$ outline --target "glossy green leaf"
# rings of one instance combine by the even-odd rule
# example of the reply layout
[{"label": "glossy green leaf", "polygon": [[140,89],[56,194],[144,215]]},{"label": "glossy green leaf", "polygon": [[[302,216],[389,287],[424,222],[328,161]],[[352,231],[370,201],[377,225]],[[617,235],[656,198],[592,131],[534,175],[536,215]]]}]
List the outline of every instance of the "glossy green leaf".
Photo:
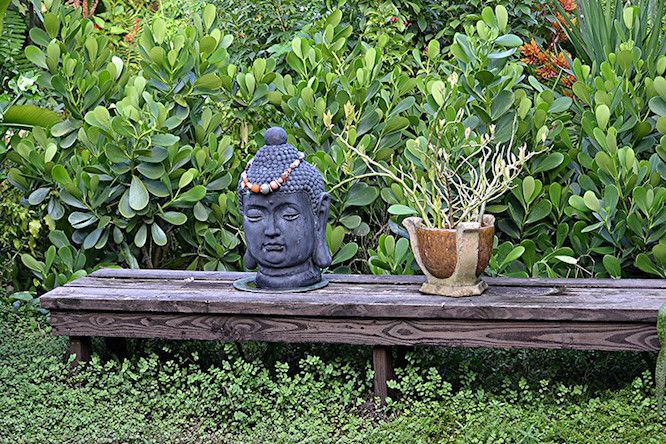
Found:
[{"label": "glossy green leaf", "polygon": [[510,109],[514,102],[514,95],[512,91],[506,90],[502,90],[496,95],[492,101],[491,106],[491,111],[490,115],[493,120],[497,120],[503,115]]},{"label": "glossy green leaf", "polygon": [[601,210],[601,205],[598,198],[597,197],[593,191],[588,191],[584,193],[583,199],[585,204],[587,208],[593,211],[598,212]]},{"label": "glossy green leaf", "polygon": [[129,190],[129,204],[132,209],[136,211],[141,211],[148,205],[149,201],[149,196],[148,191],[142,180],[135,176],[133,176]]},{"label": "glossy green leaf", "polygon": [[147,228],[146,224],[141,224],[140,228],[137,231],[134,238],[134,243],[137,247],[141,248],[146,244],[147,238]]},{"label": "glossy green leaf", "polygon": [[495,40],[495,43],[501,46],[508,47],[517,47],[522,46],[523,42],[521,38],[514,34],[506,34],[499,37]]},{"label": "glossy green leaf", "polygon": [[176,136],[169,134],[156,134],[151,137],[151,143],[156,146],[168,147],[178,143],[180,139]]},{"label": "glossy green leaf", "polygon": [[615,257],[611,255],[604,255],[602,262],[604,267],[611,277],[616,278],[620,278],[622,274],[622,267],[620,261]]},{"label": "glossy green leaf", "polygon": [[354,257],[358,250],[358,245],[354,242],[346,244],[337,252],[333,258],[332,265],[336,265],[346,261]]},{"label": "glossy green leaf", "polygon": [[187,222],[187,217],[184,213],[173,211],[169,211],[159,215],[161,218],[170,223],[177,226],[182,225]]},{"label": "glossy green leaf", "polygon": [[499,268],[501,268],[518,259],[524,254],[525,250],[526,249],[522,246],[516,246],[503,258]]},{"label": "glossy green leaf", "polygon": [[34,64],[39,67],[46,70],[48,67],[46,63],[46,57],[43,51],[35,46],[31,45],[25,48],[24,53],[27,59]]},{"label": "glossy green leaf", "polygon": [[197,202],[201,200],[205,197],[206,193],[206,189],[203,185],[199,185],[190,189],[186,192],[181,194],[176,200],[176,202],[193,203]]},{"label": "glossy green leaf", "polygon": [[558,98],[551,103],[548,110],[551,113],[561,113],[567,111],[571,106],[573,102],[570,97],[563,96]]},{"label": "glossy green leaf", "polygon": [[358,206],[362,207],[371,204],[378,197],[379,193],[378,188],[370,187],[363,183],[356,184],[350,189],[348,197],[345,203],[345,207]]},{"label": "glossy green leaf", "polygon": [[167,243],[167,237],[165,233],[161,227],[156,223],[151,224],[151,235],[154,243],[159,246],[165,246]]},{"label": "glossy green leaf", "polygon": [[388,210],[390,214],[402,216],[411,215],[417,214],[417,211],[412,208],[409,207],[404,205],[397,204],[395,205],[391,205]]},{"label": "glossy green leaf", "polygon": [[495,8],[495,14],[500,32],[504,32],[507,26],[508,22],[508,13],[504,5],[499,4]]},{"label": "glossy green leaf", "polygon": [[661,97],[653,97],[649,102],[649,108],[658,116],[666,116],[666,99],[662,99]]},{"label": "glossy green leaf", "polygon": [[21,254],[21,260],[24,265],[31,270],[42,273],[44,270],[44,263],[35,259],[30,255],[26,253]]},{"label": "glossy green leaf", "polygon": [[542,200],[535,205],[535,206],[531,208],[528,217],[526,221],[528,223],[533,223],[539,221],[543,219],[549,215],[552,209],[552,205],[550,201],[546,200]]},{"label": "glossy green leaf", "polygon": [[36,205],[40,204],[44,201],[51,191],[51,189],[47,187],[43,187],[34,191],[30,194],[28,198],[28,202],[32,205]]}]

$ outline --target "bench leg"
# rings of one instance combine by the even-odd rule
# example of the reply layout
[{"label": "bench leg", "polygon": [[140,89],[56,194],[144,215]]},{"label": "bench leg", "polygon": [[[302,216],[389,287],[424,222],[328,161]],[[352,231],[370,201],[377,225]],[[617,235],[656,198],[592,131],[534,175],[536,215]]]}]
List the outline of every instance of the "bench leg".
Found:
[{"label": "bench leg", "polygon": [[73,336],[69,338],[70,346],[70,354],[74,354],[75,358],[72,363],[72,367],[76,367],[79,362],[85,362],[90,360],[91,354],[91,338],[89,337]]},{"label": "bench leg", "polygon": [[387,381],[394,378],[394,374],[391,350],[391,348],[386,346],[373,346],[373,353],[374,385],[374,395],[380,398],[380,403],[384,406],[388,393]]}]

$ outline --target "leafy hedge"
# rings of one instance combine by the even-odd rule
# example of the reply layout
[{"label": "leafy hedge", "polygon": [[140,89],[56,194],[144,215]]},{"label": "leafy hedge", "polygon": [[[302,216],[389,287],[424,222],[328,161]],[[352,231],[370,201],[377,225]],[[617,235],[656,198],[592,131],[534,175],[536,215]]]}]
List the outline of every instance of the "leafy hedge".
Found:
[{"label": "leafy hedge", "polygon": [[[371,174],[349,145],[393,169],[419,165],[415,147],[428,139],[428,122],[464,107],[464,127],[476,134],[493,133],[495,145],[517,140],[541,154],[530,160],[525,175],[517,179],[513,191],[487,208],[498,216],[496,251],[487,273],[515,276],[666,276],[666,213],[664,112],[666,55],[662,54],[645,70],[641,51],[622,35],[606,59],[587,65],[574,58],[572,92],[541,84],[518,57],[526,20],[516,8],[518,31],[512,32],[513,18],[503,6],[482,8],[475,24],[449,37],[438,35],[419,48],[407,31],[416,25],[419,38],[433,38],[419,19],[397,34],[393,17],[366,5],[319,11],[321,18],[310,22],[295,35],[285,29],[281,42],[259,56],[238,53],[240,45],[219,29],[227,25],[213,5],[174,22],[157,13],[134,38],[132,63],[116,54],[107,29],[57,0],[45,3],[44,28],[32,28],[25,54],[38,70],[45,103],[56,103],[63,109],[65,121],[9,139],[7,176],[50,227],[49,241],[40,253],[22,255],[22,263],[35,274],[34,288],[48,289],[101,265],[214,269],[242,269],[241,218],[235,196],[235,183],[243,165],[261,145],[261,132],[276,123],[287,128],[291,139],[322,172],[334,201],[326,237],[334,257],[331,272],[415,273],[417,269],[402,240],[406,235],[399,222],[405,213],[389,215],[388,206],[405,203],[398,187]],[[441,86],[450,84],[457,102],[442,110]],[[647,27],[637,14],[623,26]],[[366,19],[360,24],[352,20],[360,14]]]}]

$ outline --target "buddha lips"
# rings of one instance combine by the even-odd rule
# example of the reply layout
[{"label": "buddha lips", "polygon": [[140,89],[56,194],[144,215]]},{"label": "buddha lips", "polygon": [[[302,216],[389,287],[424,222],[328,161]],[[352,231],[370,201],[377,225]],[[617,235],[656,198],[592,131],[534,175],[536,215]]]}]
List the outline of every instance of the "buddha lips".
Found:
[{"label": "buddha lips", "polygon": [[298,159],[294,160],[286,170],[278,177],[267,183],[257,184],[259,183],[250,183],[247,173],[254,159],[249,161],[245,169],[241,175],[242,181],[242,187],[246,188],[253,193],[257,193],[268,194],[277,190],[285,183],[286,183],[291,172],[300,165],[305,156],[304,152],[299,152]]}]

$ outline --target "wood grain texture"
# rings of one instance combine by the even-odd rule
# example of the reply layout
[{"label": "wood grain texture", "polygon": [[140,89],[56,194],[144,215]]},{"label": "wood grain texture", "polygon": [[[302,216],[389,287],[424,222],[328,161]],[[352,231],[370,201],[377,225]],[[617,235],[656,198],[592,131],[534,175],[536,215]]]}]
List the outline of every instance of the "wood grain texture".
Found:
[{"label": "wood grain texture", "polygon": [[218,280],[205,278],[176,279],[174,275],[179,273],[163,270],[168,277],[161,279],[148,278],[142,270],[136,270],[137,276],[133,278],[105,277],[86,277],[47,293],[41,299],[42,307],[52,310],[91,310],[190,313],[377,318],[508,320],[630,322],[655,323],[659,307],[666,299],[666,289],[656,288],[580,287],[556,286],[492,286],[481,296],[465,298],[453,298],[419,294],[417,284],[397,284],[333,282],[325,288],[308,293],[266,294],[240,292],[231,287],[231,280]]},{"label": "wood grain texture", "polygon": [[427,345],[508,348],[552,348],[621,351],[659,351],[655,325],[636,323],[564,322],[489,321],[449,320],[344,319],[326,318],[181,314],[89,312],[69,312],[53,311],[50,316],[55,335],[182,339],[237,341],[253,340],[271,342],[316,343],[339,343],[389,346],[398,345]]},{"label": "wood grain texture", "polygon": [[389,395],[389,389],[387,383],[388,380],[392,380],[395,376],[394,371],[392,355],[392,351],[390,347],[382,346],[374,346],[372,352],[374,376],[374,394],[379,397],[382,404],[385,404],[386,397]]},{"label": "wood grain texture", "polygon": [[[532,278],[497,278],[485,277],[484,279],[492,286],[563,286],[579,288],[655,288],[666,289],[666,279],[562,279]],[[94,272],[90,276],[98,278],[139,279],[173,279],[180,280],[188,278],[193,278],[197,280],[232,281],[249,275],[252,273],[240,272],[219,272],[176,270],[152,270],[144,269],[138,270],[105,268]],[[333,282],[345,283],[414,284],[420,284],[424,282],[424,276],[390,275],[363,275],[325,274],[326,278]]]}]

